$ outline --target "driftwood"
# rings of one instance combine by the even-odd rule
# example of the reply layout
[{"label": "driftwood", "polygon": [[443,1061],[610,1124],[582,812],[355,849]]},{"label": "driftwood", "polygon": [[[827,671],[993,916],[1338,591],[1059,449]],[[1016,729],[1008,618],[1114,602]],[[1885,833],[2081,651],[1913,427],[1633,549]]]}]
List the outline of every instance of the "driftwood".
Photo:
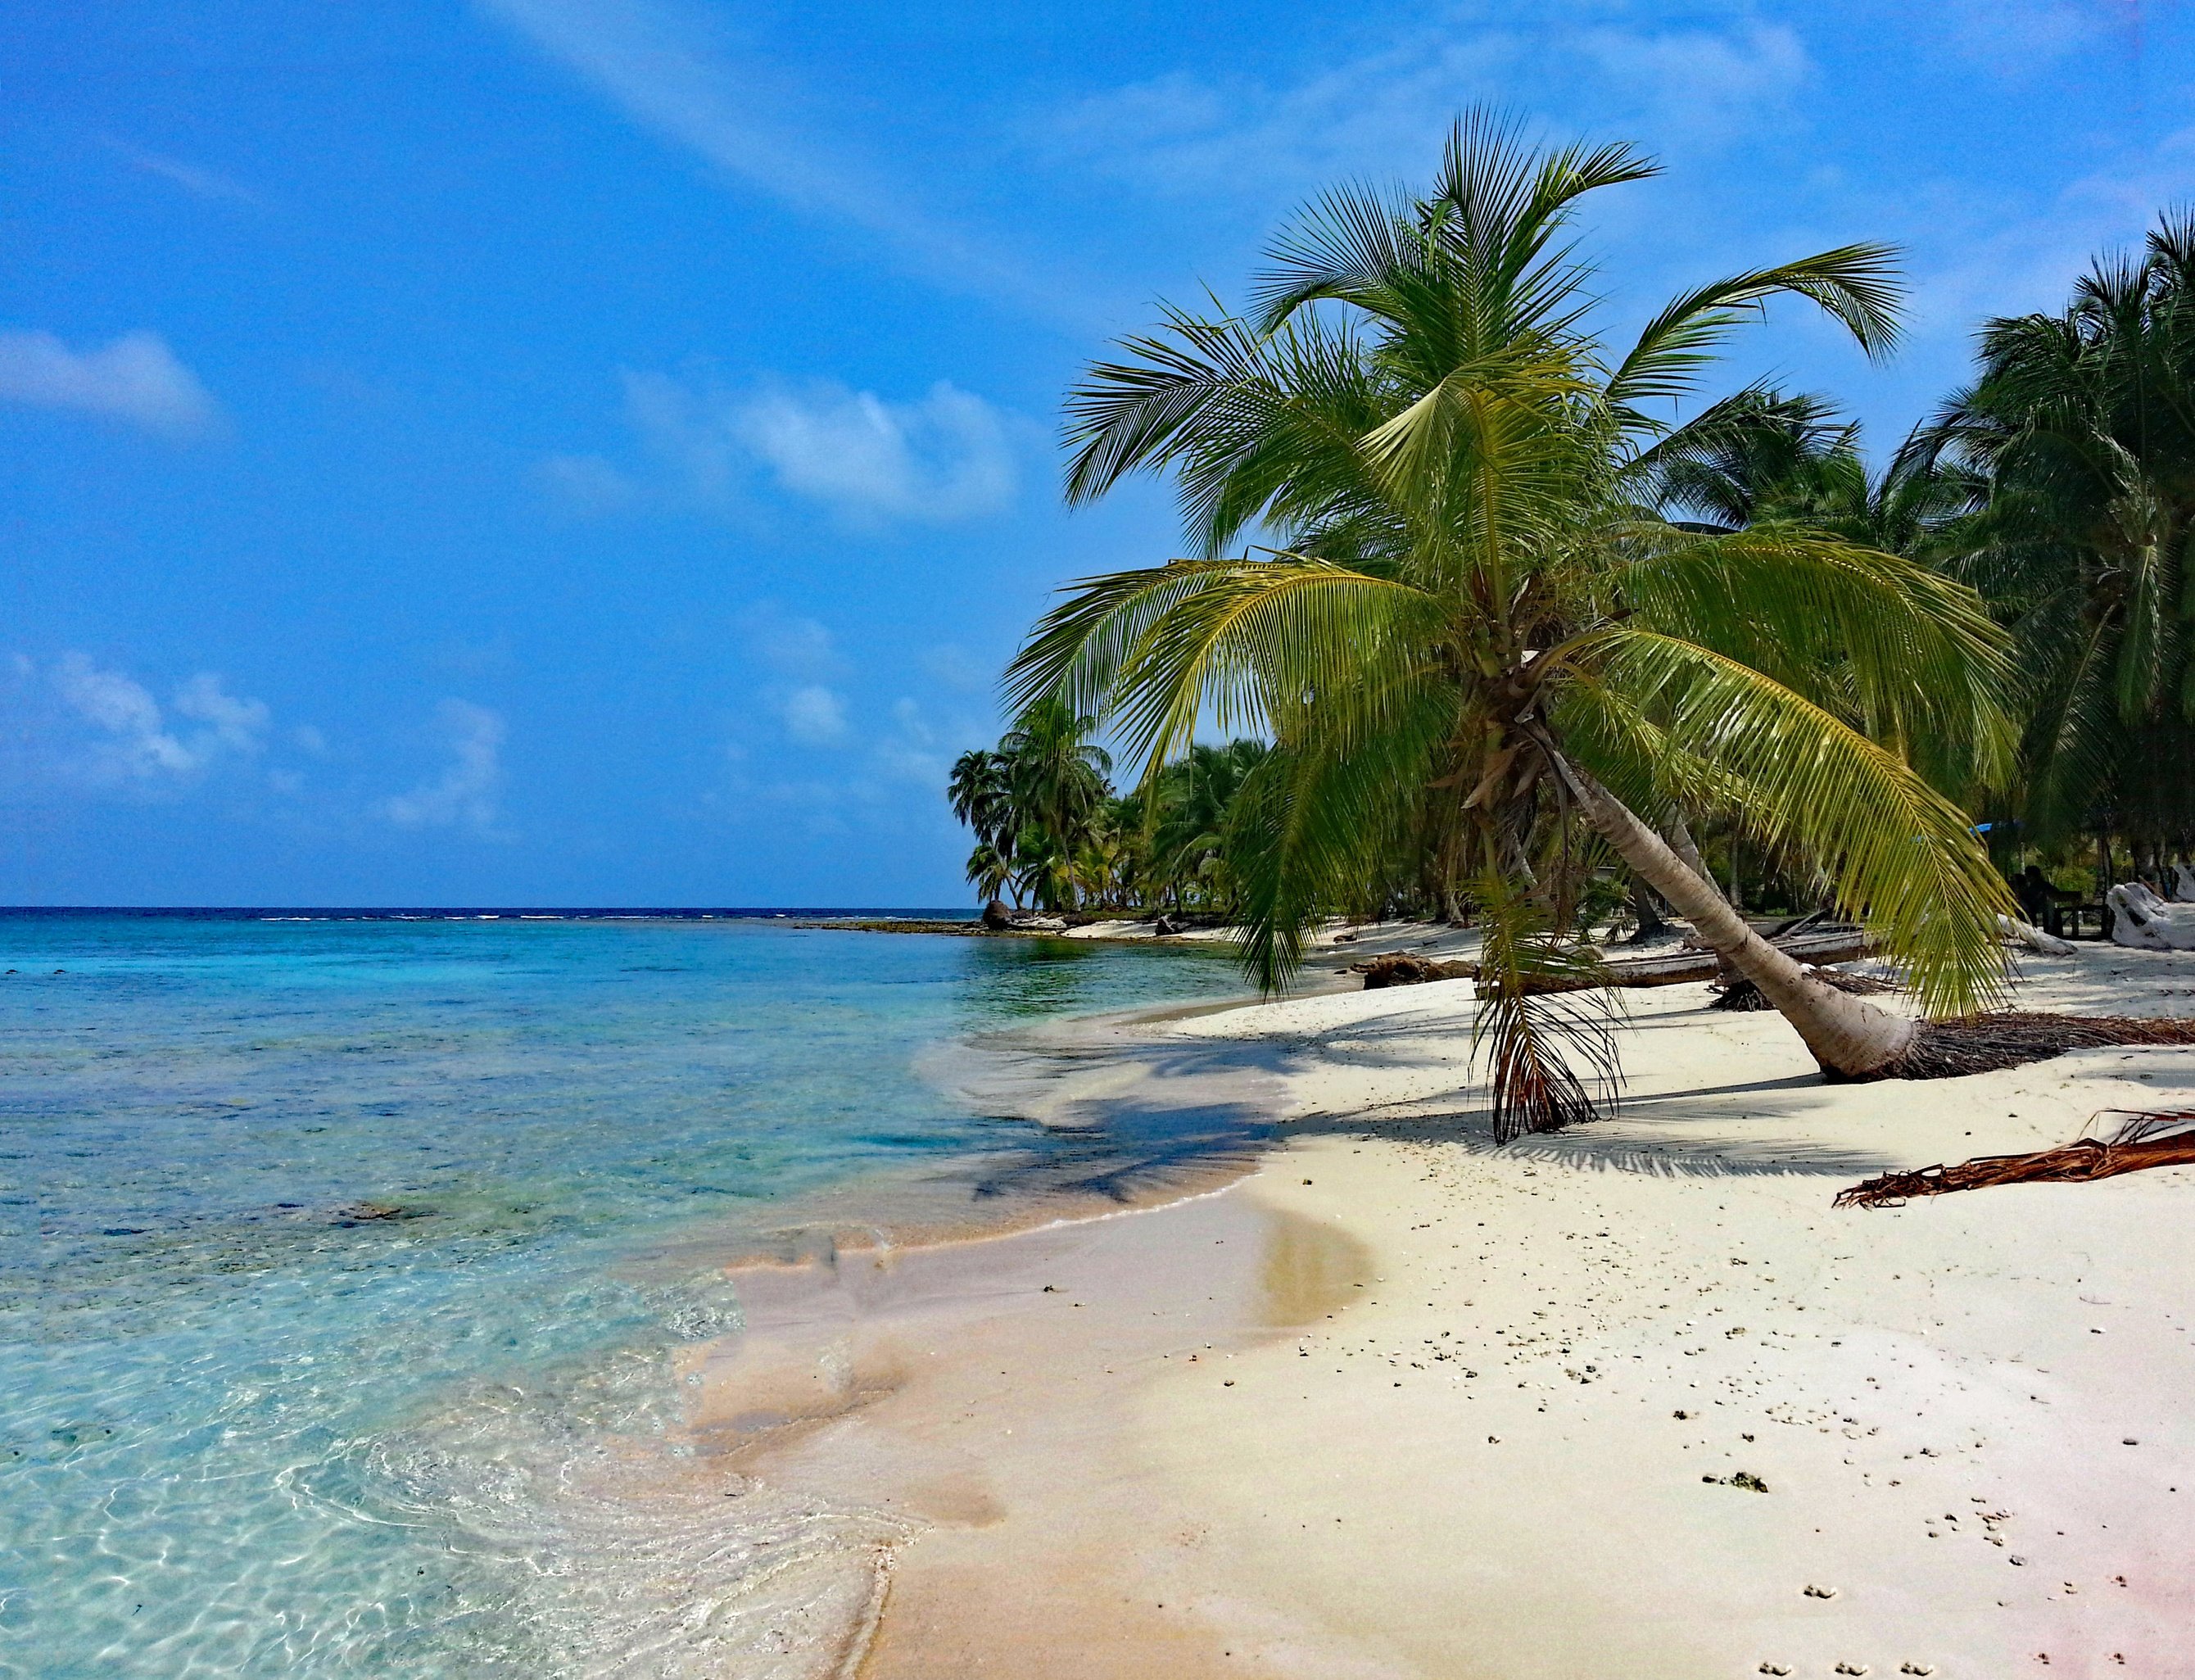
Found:
[{"label": "driftwood", "polygon": [[2006,944],[2020,945],[2038,954],[2061,955],[2078,955],[2078,948],[2069,941],[2044,931],[2025,921],[2014,918],[2000,913],[1996,918],[2002,937]]},{"label": "driftwood", "polygon": [[1916,1171],[1885,1174],[1841,1191],[1835,1199],[1834,1206],[1896,1206],[1910,1198],[2019,1182],[2080,1182],[2148,1168],[2195,1163],[2195,1110],[2131,1114],[2107,1140],[2085,1136],[2069,1146],[2035,1152],[1974,1158],[1952,1166],[1937,1165]]},{"label": "driftwood", "polygon": [[1363,974],[1364,990],[1374,990],[1445,979],[1476,978],[1478,965],[1466,961],[1443,961],[1407,951],[1379,955],[1362,962],[1350,965],[1351,969]]},{"label": "driftwood", "polygon": [[2143,882],[2138,880],[2111,886],[2106,898],[2111,912],[2111,936],[2115,943],[2129,948],[2152,950],[2195,950],[2195,908],[2162,899]]},{"label": "driftwood", "polygon": [[[1610,960],[1604,965],[1612,984],[1623,987],[1648,988],[1714,979],[1720,971],[1717,955],[1710,950],[1684,949],[1672,952]],[[1477,965],[1463,961],[1444,962],[1411,952],[1385,954],[1350,966],[1351,971],[1364,974],[1366,990],[1435,980],[1477,977]],[[1874,946],[1864,929],[1840,928],[1821,931],[1804,928],[1793,934],[1772,939],[1772,944],[1803,963],[1818,965],[1852,961],[1870,954]],[[1598,983],[1582,977],[1548,976],[1528,980],[1524,990],[1531,995],[1591,989]]]}]

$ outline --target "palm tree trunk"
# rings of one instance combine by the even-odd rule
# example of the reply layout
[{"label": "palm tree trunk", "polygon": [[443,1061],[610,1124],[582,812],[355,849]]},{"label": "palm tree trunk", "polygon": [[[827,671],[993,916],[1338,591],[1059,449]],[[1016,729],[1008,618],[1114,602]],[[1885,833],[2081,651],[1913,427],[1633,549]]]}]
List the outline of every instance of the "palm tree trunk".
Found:
[{"label": "palm tree trunk", "polygon": [[1909,1047],[1917,1029],[1914,1022],[1812,979],[1795,960],[1758,935],[1715,887],[1694,872],[1617,797],[1581,769],[1556,755],[1554,765],[1587,818],[1638,876],[1662,895],[1732,967],[1750,980],[1796,1030],[1825,1074],[1832,1079],[1860,1080],[1876,1077]]}]

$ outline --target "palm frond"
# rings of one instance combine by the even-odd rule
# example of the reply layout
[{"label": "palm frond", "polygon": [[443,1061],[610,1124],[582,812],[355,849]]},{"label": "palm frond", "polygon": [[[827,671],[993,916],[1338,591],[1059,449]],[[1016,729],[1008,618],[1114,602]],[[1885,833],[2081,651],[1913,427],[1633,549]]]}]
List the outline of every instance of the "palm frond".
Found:
[{"label": "palm frond", "polygon": [[1766,299],[1783,292],[1806,297],[1842,324],[1871,358],[1887,354],[1899,336],[1903,309],[1896,250],[1885,245],[1864,243],[1842,246],[1789,263],[1733,274],[1679,295],[1651,320],[1607,380],[1606,395],[1610,403],[1629,407],[1651,400],[1683,397],[1690,393],[1714,350],[1738,326],[1764,315]]},{"label": "palm frond", "polygon": [[1497,1143],[1598,1119],[1615,1103],[1621,1080],[1612,980],[1598,951],[1557,941],[1546,909],[1519,894],[1500,875],[1475,884],[1483,936],[1472,1042],[1473,1060],[1487,1067],[1492,1129]]},{"label": "palm frond", "polygon": [[1595,673],[1562,697],[1557,717],[1587,703],[1594,686],[1622,690],[1687,752],[1743,779],[1748,821],[1766,836],[1818,861],[1845,913],[1864,921],[1907,973],[1912,988],[1932,1016],[1968,1015],[2001,999],[2007,974],[1996,918],[2017,908],[1965,815],[1901,758],[1773,678],[1698,644],[1627,624],[1605,627],[1590,661]]}]

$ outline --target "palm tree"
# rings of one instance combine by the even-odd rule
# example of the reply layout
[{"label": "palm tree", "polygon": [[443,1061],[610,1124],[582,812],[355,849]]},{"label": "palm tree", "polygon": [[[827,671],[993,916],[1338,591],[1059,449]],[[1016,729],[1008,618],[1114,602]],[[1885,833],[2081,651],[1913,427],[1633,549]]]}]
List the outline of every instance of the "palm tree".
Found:
[{"label": "palm tree", "polygon": [[1835,534],[1856,545],[1909,557],[1939,551],[1950,534],[1986,500],[1987,484],[1979,474],[1948,462],[1931,447],[1926,428],[1916,428],[1880,473],[1871,471],[1861,450],[1858,423],[1841,419],[1829,401],[1812,394],[1786,395],[1767,387],[1751,387],[1703,412],[1656,449],[1651,475],[1656,506],[1666,513],[1687,516],[1702,529],[1728,531],[1773,523],[1799,524]]},{"label": "palm tree", "polygon": [[1926,438],[1929,448],[1987,476],[1988,509],[1970,523],[1959,569],[2000,608],[2016,633],[2032,707],[2022,755],[2030,834],[2046,843],[2096,823],[2129,834],[2159,863],[2165,848],[2195,846],[2195,785],[2183,771],[2195,754],[2195,576],[2186,549],[2195,531],[2195,213],[2163,218],[2138,260],[2099,262],[2064,312],[1992,320],[1983,332],[1979,378],[1948,403]]},{"label": "palm tree", "polygon": [[[1897,753],[1846,723],[1829,702],[1852,700],[1910,740],[1932,730],[2003,742],[2004,640],[1972,592],[1914,562],[1800,528],[1699,531],[1663,519],[1645,499],[1671,438],[1645,406],[1687,395],[1718,341],[1779,292],[1812,299],[1875,354],[1894,339],[1898,309],[1889,252],[1860,245],[1712,282],[1673,301],[1618,357],[1588,331],[1588,273],[1561,239],[1581,198],[1657,170],[1626,146],[1530,152],[1498,122],[1474,114],[1456,124],[1433,189],[1418,199],[1334,190],[1276,242],[1252,320],[1176,311],[1092,372],[1069,398],[1069,499],[1092,501],[1137,471],[1174,472],[1198,557],[1087,580],[1041,620],[1007,676],[1014,696],[1104,717],[1151,775],[1209,721],[1260,726],[1276,746],[1245,785],[1240,848],[1246,964],[1270,987],[1293,973],[1310,920],[1391,867],[1386,850],[1406,834],[1443,892],[1560,902],[1596,834],[1778,1007],[1832,1077],[1880,1077],[1915,1044],[1915,1024],[1825,984],[1763,941],[1638,811],[1726,811],[1818,868],[1898,958],[1932,1014],[1961,1015],[1996,998],[2003,976],[1994,915],[2012,903],[1959,811]],[[1558,1125],[1575,1113],[1544,1077],[1504,1079],[1496,1067],[1496,1128]],[[1520,914],[1486,968],[1519,973],[1515,952],[1552,949]],[[1488,1007],[1529,1025],[1534,1004],[1523,984],[1494,986]],[[1253,528],[1276,546],[1227,554]],[[1821,690],[1832,666],[1851,694]]]},{"label": "palm tree", "polygon": [[1152,846],[1155,882],[1181,900],[1194,898],[1215,907],[1231,897],[1226,853],[1230,818],[1244,782],[1269,751],[1264,742],[1239,738],[1224,745],[1196,743],[1164,771]]},{"label": "palm tree", "polygon": [[1040,696],[1023,707],[1000,748],[1011,813],[1017,822],[1017,851],[1028,852],[1031,864],[1023,877],[1036,887],[1039,902],[1048,909],[1064,909],[1073,898],[1073,858],[1090,838],[1092,828],[1109,799],[1110,757],[1095,741],[1097,718],[1071,710],[1054,698]]},{"label": "palm tree", "polygon": [[972,829],[977,841],[966,867],[966,879],[976,886],[987,904],[997,903],[1000,892],[1015,883],[1014,840],[1022,825],[1014,804],[1011,765],[1000,753],[979,748],[965,751],[953,763],[948,782],[948,800],[956,817]]}]

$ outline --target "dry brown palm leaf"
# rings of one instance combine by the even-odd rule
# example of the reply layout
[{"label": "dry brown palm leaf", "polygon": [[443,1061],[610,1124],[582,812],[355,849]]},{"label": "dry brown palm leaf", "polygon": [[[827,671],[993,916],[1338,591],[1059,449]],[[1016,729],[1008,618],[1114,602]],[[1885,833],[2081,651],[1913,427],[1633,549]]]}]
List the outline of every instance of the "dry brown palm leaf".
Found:
[{"label": "dry brown palm leaf", "polygon": [[1896,1206],[1910,1198],[2019,1182],[2086,1181],[2147,1168],[2195,1163],[2195,1110],[2140,1112],[2106,1110],[2094,1117],[2090,1124],[2114,1114],[2126,1117],[2108,1140],[2085,1136],[2069,1145],[2047,1150],[1976,1158],[1951,1166],[1936,1165],[1916,1171],[1885,1174],[1844,1190],[1835,1198],[1835,1206]]}]

